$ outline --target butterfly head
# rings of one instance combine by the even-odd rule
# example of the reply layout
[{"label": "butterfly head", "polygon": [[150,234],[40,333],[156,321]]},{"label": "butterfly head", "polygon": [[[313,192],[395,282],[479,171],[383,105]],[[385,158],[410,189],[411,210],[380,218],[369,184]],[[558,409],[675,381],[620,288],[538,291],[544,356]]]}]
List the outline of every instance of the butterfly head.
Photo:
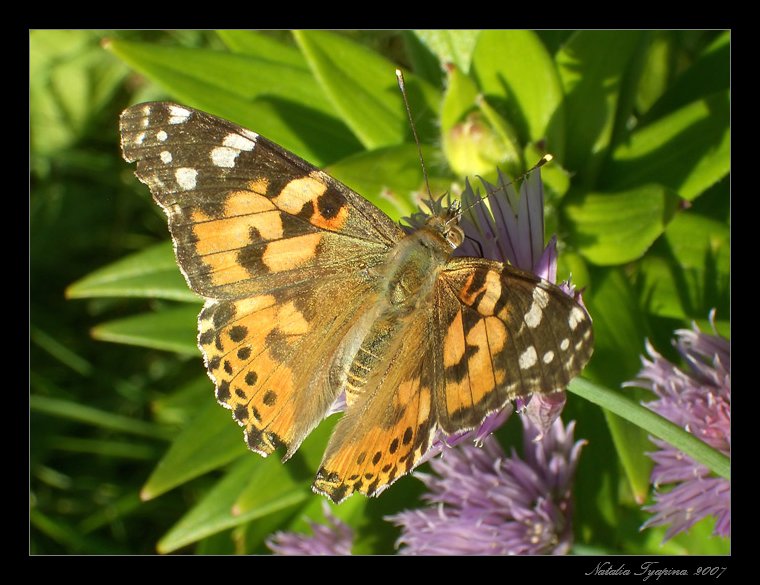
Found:
[{"label": "butterfly head", "polygon": [[427,219],[426,225],[437,233],[454,249],[458,248],[464,240],[464,232],[459,225],[461,217],[461,203],[455,200],[448,208],[442,207],[433,215]]}]

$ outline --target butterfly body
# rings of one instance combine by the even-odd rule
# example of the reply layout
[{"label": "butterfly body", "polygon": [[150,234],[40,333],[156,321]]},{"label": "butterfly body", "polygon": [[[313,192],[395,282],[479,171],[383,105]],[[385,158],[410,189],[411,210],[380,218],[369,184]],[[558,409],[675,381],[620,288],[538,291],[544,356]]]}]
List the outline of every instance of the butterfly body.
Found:
[{"label": "butterfly body", "polygon": [[338,502],[357,491],[372,496],[417,465],[438,432],[449,434],[472,428],[516,397],[562,390],[590,358],[593,343],[590,320],[584,309],[553,284],[494,260],[451,256],[463,238],[457,205],[430,217],[425,224],[408,234],[370,203],[344,185],[257,134],[197,110],[164,102],[132,106],[121,117],[122,147],[126,160],[137,162],[137,176],[150,187],[155,200],[167,214],[178,263],[190,287],[207,300],[199,316],[198,342],[220,403],[231,410],[251,449],[265,456],[282,446],[288,459],[344,392],[347,407],[329,442],[313,488]]}]

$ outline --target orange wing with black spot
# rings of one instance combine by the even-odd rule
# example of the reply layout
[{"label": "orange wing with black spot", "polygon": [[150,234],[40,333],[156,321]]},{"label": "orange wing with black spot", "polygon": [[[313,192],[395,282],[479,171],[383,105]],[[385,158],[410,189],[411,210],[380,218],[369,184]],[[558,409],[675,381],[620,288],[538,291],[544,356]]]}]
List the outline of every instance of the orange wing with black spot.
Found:
[{"label": "orange wing with black spot", "polygon": [[367,382],[363,392],[348,407],[346,412],[338,422],[327,446],[313,489],[339,503],[357,491],[372,497],[415,467],[431,445],[437,426],[433,397],[435,377],[434,361],[431,357],[431,343],[429,313],[420,311],[397,337],[398,345],[380,364]]},{"label": "orange wing with black spot", "polygon": [[487,415],[502,408],[515,398],[561,391],[585,366],[593,351],[593,338],[590,316],[580,305],[555,285],[534,275],[497,262],[478,258],[451,258],[442,272],[435,293],[436,326],[432,328],[436,336],[434,357],[439,377],[435,385],[434,402],[440,428],[448,434],[477,427]]}]

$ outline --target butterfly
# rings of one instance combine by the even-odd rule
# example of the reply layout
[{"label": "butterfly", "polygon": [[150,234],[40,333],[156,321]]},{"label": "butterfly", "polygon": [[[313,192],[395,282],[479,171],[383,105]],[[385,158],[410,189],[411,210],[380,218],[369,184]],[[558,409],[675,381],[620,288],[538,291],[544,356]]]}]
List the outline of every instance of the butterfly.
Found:
[{"label": "butterfly", "polygon": [[286,461],[321,421],[339,396],[345,395],[346,410],[334,429],[313,484],[314,491],[339,502],[356,492],[374,496],[418,464],[438,432],[448,435],[477,427],[487,415],[503,408],[512,399],[562,390],[582,370],[593,350],[591,319],[583,307],[550,282],[493,259],[452,256],[465,237],[458,223],[462,211],[456,203],[432,215],[409,235],[373,204],[335,179],[258,134],[204,112],[166,102],[133,105],[122,113],[120,123],[122,152],[167,216],[177,261],[190,288],[206,300],[198,319],[198,341],[217,399],[243,428],[248,448],[266,457],[280,447]]}]

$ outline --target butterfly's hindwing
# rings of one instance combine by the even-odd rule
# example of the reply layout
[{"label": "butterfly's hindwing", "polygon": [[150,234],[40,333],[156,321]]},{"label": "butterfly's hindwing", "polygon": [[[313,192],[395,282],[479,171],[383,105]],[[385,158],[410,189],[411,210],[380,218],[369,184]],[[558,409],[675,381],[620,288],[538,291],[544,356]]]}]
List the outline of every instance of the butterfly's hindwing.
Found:
[{"label": "butterfly's hindwing", "polygon": [[490,413],[500,409],[510,400],[535,394],[547,394],[563,390],[589,359],[594,345],[590,318],[584,309],[555,285],[533,275],[494,261],[472,258],[452,258],[442,272],[437,295],[437,333],[443,383],[436,386],[436,407],[440,427],[447,433],[475,427]]},{"label": "butterfly's hindwing", "polygon": [[[433,403],[433,363],[428,349],[432,347],[427,332],[429,324],[426,313],[416,316],[399,331],[394,350],[370,376],[361,393],[338,422],[326,449],[314,486],[314,490],[339,503],[356,491],[370,496],[375,495],[415,467],[431,445],[436,427],[436,416]],[[368,345],[373,342],[371,337],[365,341]]]},{"label": "butterfly's hindwing", "polygon": [[[330,279],[278,289],[269,293],[236,300],[209,301],[199,317],[199,345],[204,355],[209,373],[216,385],[217,400],[232,411],[234,417],[246,431],[246,441],[249,448],[266,456],[282,445],[286,450],[286,458],[291,456],[311,430],[320,422],[338,394],[339,388],[329,383],[329,356],[334,354],[339,343],[357,317],[371,292],[372,283],[357,272],[350,272],[340,279]],[[340,295],[345,300],[339,305],[333,301]]]}]

